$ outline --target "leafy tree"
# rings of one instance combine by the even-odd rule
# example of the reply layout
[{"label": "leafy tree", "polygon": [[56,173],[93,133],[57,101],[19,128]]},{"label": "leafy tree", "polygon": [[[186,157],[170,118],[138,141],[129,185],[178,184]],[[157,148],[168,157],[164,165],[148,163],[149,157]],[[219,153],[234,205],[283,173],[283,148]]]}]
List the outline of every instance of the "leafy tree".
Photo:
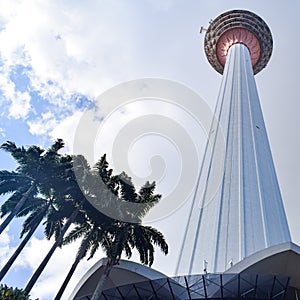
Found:
[{"label": "leafy tree", "polygon": [[6,285],[1,284],[0,287],[0,299],[5,300],[29,300],[29,295],[26,295],[22,289],[15,288],[11,287],[9,287]]}]

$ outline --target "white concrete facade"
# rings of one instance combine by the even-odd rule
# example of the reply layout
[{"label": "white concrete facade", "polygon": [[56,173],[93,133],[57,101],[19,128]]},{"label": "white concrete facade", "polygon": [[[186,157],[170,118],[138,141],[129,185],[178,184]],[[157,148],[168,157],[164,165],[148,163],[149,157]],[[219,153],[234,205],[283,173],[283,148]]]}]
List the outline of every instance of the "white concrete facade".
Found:
[{"label": "white concrete facade", "polygon": [[236,44],[230,47],[227,57],[215,115],[216,121],[212,125],[208,143],[199,177],[199,182],[197,186],[177,268],[177,274],[193,274],[202,273],[205,268],[209,272],[223,272],[242,260],[256,252],[271,246],[291,241],[291,239],[276,174],[260,105],[248,48],[242,44]]}]

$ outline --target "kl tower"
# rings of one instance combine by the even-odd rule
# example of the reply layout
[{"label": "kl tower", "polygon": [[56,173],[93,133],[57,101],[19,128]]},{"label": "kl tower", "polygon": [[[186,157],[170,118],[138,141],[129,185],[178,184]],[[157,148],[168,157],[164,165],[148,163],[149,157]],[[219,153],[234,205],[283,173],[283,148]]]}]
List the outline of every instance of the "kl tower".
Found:
[{"label": "kl tower", "polygon": [[222,14],[212,21],[205,35],[204,47],[207,58],[212,67],[223,76],[215,112],[215,119],[208,134],[208,141],[193,200],[176,269],[176,274],[220,273],[251,274],[276,274],[288,276],[293,286],[299,287],[300,270],[299,259],[299,247],[292,243],[268,139],[254,76],[265,68],[271,56],[273,47],[272,34],[267,24],[258,16],[250,11],[240,10],[232,10]]}]

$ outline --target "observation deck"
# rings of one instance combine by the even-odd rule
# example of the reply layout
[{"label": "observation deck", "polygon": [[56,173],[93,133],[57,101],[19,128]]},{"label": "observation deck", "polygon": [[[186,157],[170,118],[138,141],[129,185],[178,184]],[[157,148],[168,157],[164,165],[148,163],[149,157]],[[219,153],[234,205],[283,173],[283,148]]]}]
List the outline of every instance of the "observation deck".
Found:
[{"label": "observation deck", "polygon": [[258,16],[252,12],[244,10],[231,10],[220,15],[214,20],[210,24],[205,36],[204,48],[208,61],[217,72],[223,74],[226,58],[229,48],[233,45],[238,43],[246,45],[250,53],[253,70],[255,74],[259,73],[263,68],[265,68],[271,56],[273,47],[273,41],[271,32],[267,24]]}]

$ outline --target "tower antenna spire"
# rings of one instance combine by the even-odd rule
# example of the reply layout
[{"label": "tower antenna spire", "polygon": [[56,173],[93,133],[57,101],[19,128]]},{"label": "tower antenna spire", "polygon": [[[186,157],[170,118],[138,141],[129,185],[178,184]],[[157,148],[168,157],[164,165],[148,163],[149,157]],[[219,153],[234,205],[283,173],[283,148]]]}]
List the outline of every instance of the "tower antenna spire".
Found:
[{"label": "tower antenna spire", "polygon": [[207,31],[207,29],[202,26],[201,27],[199,33],[201,34]]}]

